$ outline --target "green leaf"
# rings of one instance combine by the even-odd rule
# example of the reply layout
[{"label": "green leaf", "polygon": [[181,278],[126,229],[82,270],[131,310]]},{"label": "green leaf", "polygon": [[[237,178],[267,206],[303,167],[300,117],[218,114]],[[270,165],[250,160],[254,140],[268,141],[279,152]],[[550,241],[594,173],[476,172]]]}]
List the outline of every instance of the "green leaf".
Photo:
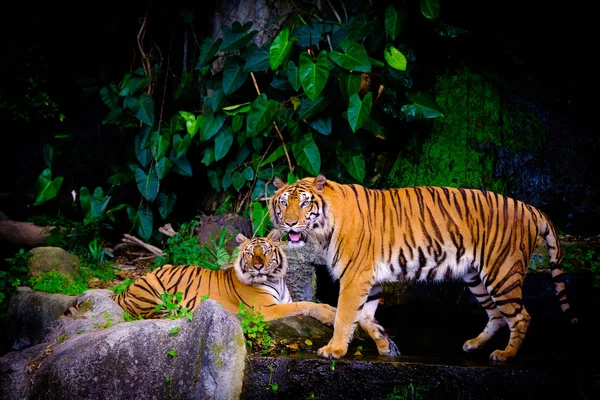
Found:
[{"label": "green leaf", "polygon": [[100,92],[101,98],[105,105],[111,110],[117,108],[119,100],[116,86],[113,82],[109,87],[105,87],[101,88]]},{"label": "green leaf", "polygon": [[256,135],[271,125],[278,106],[278,102],[274,100],[268,100],[266,94],[263,93],[257,97],[252,104],[251,111],[247,114],[246,130],[248,135],[252,136]]},{"label": "green leaf", "polygon": [[244,117],[240,115],[235,115],[232,121],[232,130],[235,134],[236,133],[241,129],[244,119]]},{"label": "green leaf", "polygon": [[135,136],[134,141],[134,148],[136,156],[142,167],[146,168],[149,164],[152,158],[152,154],[148,137],[147,133],[143,132]]},{"label": "green leaf", "polygon": [[427,19],[432,20],[436,19],[439,15],[440,9],[440,5],[439,0],[420,0],[420,9],[422,13]]},{"label": "green leaf", "polygon": [[93,196],[89,194],[89,190],[85,186],[80,188],[80,203],[85,214],[84,221],[84,225],[87,225],[103,215],[111,198],[110,196],[105,196],[101,187],[95,188]]},{"label": "green leaf", "polygon": [[230,95],[242,86],[245,82],[247,78],[248,74],[244,72],[241,65],[236,61],[232,58],[226,58],[223,68],[223,78],[222,83],[223,91],[226,95]]},{"label": "green leaf", "polygon": [[330,57],[336,64],[345,69],[350,71],[369,72],[371,69],[371,65],[368,54],[365,49],[361,44],[348,40],[344,40],[340,42],[340,46],[344,53],[333,51],[330,52]]},{"label": "green leaf", "polygon": [[159,213],[164,220],[170,215],[173,210],[176,203],[177,198],[175,193],[168,194],[161,192],[157,198],[157,202]]},{"label": "green leaf", "polygon": [[35,198],[34,206],[42,204],[56,197],[64,179],[63,177],[58,177],[52,181],[52,175],[51,171],[48,167],[39,175],[34,188]]},{"label": "green leaf", "polygon": [[173,157],[175,156],[172,151],[170,158],[173,163],[174,172],[181,176],[190,177],[192,176],[192,169],[187,157],[184,156],[179,158]]},{"label": "green leaf", "polygon": [[156,198],[159,190],[159,180],[155,168],[150,168],[147,175],[141,168],[137,168],[135,172],[136,182],[138,188],[140,192],[147,200],[152,201]]},{"label": "green leaf", "polygon": [[269,52],[253,43],[248,46],[248,52],[246,58],[246,62],[243,69],[246,72],[258,72],[267,71],[269,67]]},{"label": "green leaf", "polygon": [[358,181],[362,183],[364,179],[365,173],[365,162],[363,154],[345,154],[338,156],[338,158],[342,164],[346,167],[349,174],[353,177]]},{"label": "green leaf", "polygon": [[208,166],[214,162],[215,162],[215,152],[213,148],[211,147],[207,147],[204,152],[204,155],[202,161],[206,166]]},{"label": "green leaf", "polygon": [[44,144],[43,149],[43,155],[44,161],[47,167],[48,168],[52,168],[53,153],[53,149],[51,145],[49,144]]},{"label": "green leaf", "polygon": [[277,36],[274,40],[271,46],[269,53],[269,63],[272,70],[275,70],[286,61],[288,57],[292,47],[293,43],[297,41],[297,38],[290,38],[290,31],[288,27],[285,27]]},{"label": "green leaf", "polygon": [[283,146],[284,145],[281,145],[272,153],[262,162],[261,162],[260,166],[265,166],[263,165],[269,164],[275,161],[284,155],[285,153]]},{"label": "green leaf", "polygon": [[299,165],[315,177],[320,172],[321,162],[320,153],[318,148],[312,137],[313,134],[307,133],[297,142],[292,145],[294,156]]},{"label": "green leaf", "polygon": [[130,108],[132,111],[136,113],[136,118],[148,126],[152,126],[154,123],[154,102],[151,97],[144,93],[136,97],[128,96],[125,98],[124,105],[126,108]]},{"label": "green leaf", "polygon": [[295,63],[293,61],[289,61],[288,63],[287,72],[287,76],[288,80],[295,92],[297,92],[299,89],[301,85],[300,81],[299,70]]},{"label": "green leaf", "polygon": [[230,128],[226,128],[228,129],[223,129],[216,135],[215,140],[215,161],[221,160],[229,151],[233,143],[233,134]]},{"label": "green leaf", "polygon": [[130,170],[112,166],[114,167],[110,168],[115,172],[107,178],[107,182],[112,185],[116,186],[120,186],[129,182],[134,178],[134,174]]},{"label": "green leaf", "polygon": [[407,16],[403,9],[401,12],[397,12],[393,5],[389,4],[385,11],[385,28],[388,35],[394,40],[395,40],[401,31],[404,25]]},{"label": "green leaf", "polygon": [[330,135],[332,131],[332,119],[331,115],[327,115],[327,116],[312,120],[308,121],[309,125],[318,132],[326,136]]},{"label": "green leaf", "polygon": [[221,89],[215,89],[213,93],[211,98],[212,104],[212,111],[216,113],[222,107],[225,102],[225,98],[224,91]]},{"label": "green leaf", "polygon": [[439,105],[436,102],[434,98],[426,93],[419,91],[410,91],[406,93],[407,100],[408,99],[414,103],[402,106],[402,111],[405,113],[409,120],[420,119],[435,118],[443,116],[443,111]]},{"label": "green leaf", "polygon": [[207,172],[207,176],[212,187],[218,192],[222,191],[221,190],[218,177],[215,171],[213,170],[208,170]]},{"label": "green leaf", "polygon": [[119,92],[119,96],[123,97],[135,95],[136,92],[150,83],[153,77],[147,76],[143,77],[133,77],[126,82],[126,86]]},{"label": "green leaf", "polygon": [[270,86],[276,89],[283,91],[290,91],[292,88],[287,76],[286,71],[282,69],[277,72],[270,84]]},{"label": "green leaf", "polygon": [[241,147],[236,156],[236,162],[241,165],[251,153],[251,149],[249,145],[245,145]]},{"label": "green leaf", "polygon": [[362,78],[360,73],[354,73],[343,70],[341,70],[338,76],[340,90],[345,101],[345,103],[349,101],[350,96],[358,92],[360,88]]},{"label": "green leaf", "polygon": [[211,138],[220,130],[223,125],[225,121],[226,116],[223,114],[216,114],[210,113],[205,115],[200,136],[200,140],[205,141],[209,140]]},{"label": "green leaf", "polygon": [[154,132],[151,139],[151,149],[154,159],[158,160],[164,157],[170,145],[170,141],[166,134],[162,135],[158,132]]},{"label": "green leaf", "polygon": [[245,182],[246,181],[244,177],[240,172],[236,171],[233,174],[233,185],[236,190],[236,191],[240,192],[239,191],[243,186]]},{"label": "green leaf", "polygon": [[407,64],[407,60],[404,54],[403,54],[397,49],[393,46],[389,45],[384,52],[384,57],[387,62],[391,67],[401,71],[405,71]]},{"label": "green leaf", "polygon": [[232,23],[231,27],[224,25],[221,30],[223,35],[223,42],[221,46],[221,51],[226,52],[230,52],[244,48],[257,32],[256,30],[248,32],[248,31],[252,26],[251,20],[243,25],[236,21]]},{"label": "green leaf", "polygon": [[300,46],[304,47],[308,47],[316,45],[323,40],[323,35],[331,30],[330,25],[323,24],[313,21],[311,24],[302,26],[294,31],[292,37],[297,38]]},{"label": "green leaf", "polygon": [[179,111],[179,115],[184,119],[187,131],[189,135],[193,138],[196,134],[201,126],[203,121],[202,115],[198,115],[197,118],[194,114],[187,112],[183,111]]},{"label": "green leaf", "polygon": [[130,221],[131,221],[138,236],[147,241],[150,237],[152,233],[153,221],[153,214],[151,209],[144,204],[143,203],[138,211],[137,211],[131,207],[127,207],[127,211]]},{"label": "green leaf", "polygon": [[265,235],[268,225],[270,221],[268,213],[268,208],[259,202],[255,200],[252,204],[252,213],[251,217],[253,226],[253,231],[256,235],[261,237]]},{"label": "green leaf", "polygon": [[254,178],[254,173],[253,169],[249,166],[247,166],[241,173],[243,177],[247,180],[253,180]]},{"label": "green leaf", "polygon": [[299,111],[299,118],[307,120],[312,118],[318,114],[329,104],[329,100],[323,96],[319,96],[314,102],[308,98],[304,98],[301,104]]},{"label": "green leaf", "polygon": [[299,68],[300,80],[303,88],[310,99],[314,101],[321,93],[325,86],[329,76],[329,66],[327,56],[327,52],[323,50],[318,55],[316,63],[313,63],[311,56],[306,52],[301,53],[300,57]]},{"label": "green leaf", "polygon": [[225,107],[222,109],[227,115],[234,116],[241,113],[246,113],[251,110],[251,102],[248,102],[244,103]]},{"label": "green leaf", "polygon": [[173,143],[173,150],[175,153],[175,157],[178,158],[185,156],[191,144],[191,136],[184,134],[183,138],[178,134],[174,134],[172,139]]},{"label": "green leaf", "polygon": [[351,21],[348,31],[348,39],[358,42],[361,42],[375,31],[379,25],[379,18],[373,18],[365,12],[361,12],[354,17]]},{"label": "green leaf", "polygon": [[200,70],[204,66],[209,64],[211,60],[218,51],[223,41],[224,40],[220,38],[216,40],[209,36],[203,42],[200,49],[200,55],[199,60],[195,68],[196,70]]},{"label": "green leaf", "polygon": [[368,92],[364,97],[362,102],[358,93],[353,94],[350,98],[348,110],[348,120],[353,132],[355,132],[362,127],[362,126],[368,118],[370,114],[372,106],[372,93]]},{"label": "green leaf", "polygon": [[173,162],[168,158],[164,157],[157,161],[157,162],[155,166],[157,175],[160,180],[164,179],[167,175],[170,170],[173,166]]}]

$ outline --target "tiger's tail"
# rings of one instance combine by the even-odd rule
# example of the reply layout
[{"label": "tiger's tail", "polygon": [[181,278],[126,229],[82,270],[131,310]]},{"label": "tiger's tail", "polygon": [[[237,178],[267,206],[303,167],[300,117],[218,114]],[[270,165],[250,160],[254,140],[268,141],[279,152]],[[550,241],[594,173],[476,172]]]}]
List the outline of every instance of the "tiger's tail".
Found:
[{"label": "tiger's tail", "polygon": [[561,246],[555,227],[549,219],[544,213],[540,212],[541,216],[539,230],[541,232],[540,236],[546,241],[550,260],[550,266],[552,278],[559,303],[561,309],[570,320],[572,324],[578,323],[578,319],[574,316],[567,299],[565,279],[565,276],[562,269],[562,258],[563,258]]}]

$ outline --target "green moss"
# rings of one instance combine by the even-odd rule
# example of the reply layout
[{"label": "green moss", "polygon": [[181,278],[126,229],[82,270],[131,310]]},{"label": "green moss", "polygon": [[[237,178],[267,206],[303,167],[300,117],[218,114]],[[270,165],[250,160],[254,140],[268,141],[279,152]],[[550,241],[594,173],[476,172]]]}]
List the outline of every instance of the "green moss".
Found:
[{"label": "green moss", "polygon": [[524,149],[533,150],[538,149],[545,139],[545,131],[542,124],[532,113],[513,108],[509,109],[503,102],[498,89],[501,82],[497,77],[477,75],[465,67],[453,75],[439,76],[434,90],[437,94],[436,102],[444,109],[444,116],[434,120],[431,134],[424,138],[413,138],[406,149],[400,154],[387,179],[386,187],[404,187],[422,185],[483,188],[501,193],[505,192],[510,182],[510,176],[496,176],[496,164],[501,152],[505,154]]},{"label": "green moss", "polygon": [[68,295],[79,295],[88,289],[88,288],[81,277],[70,277],[55,271],[50,271],[41,275],[33,277],[30,279],[34,290],[50,293],[60,293]]}]

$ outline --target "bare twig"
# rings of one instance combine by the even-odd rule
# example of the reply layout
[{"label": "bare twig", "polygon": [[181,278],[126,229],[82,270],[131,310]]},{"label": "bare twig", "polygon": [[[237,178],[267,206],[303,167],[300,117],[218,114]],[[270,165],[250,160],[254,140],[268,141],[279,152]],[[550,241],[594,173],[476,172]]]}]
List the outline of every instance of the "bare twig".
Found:
[{"label": "bare twig", "polygon": [[172,237],[176,235],[177,235],[177,233],[172,227],[170,223],[168,223],[162,227],[159,227],[159,232],[162,233],[167,236]]},{"label": "bare twig", "polygon": [[134,236],[128,234],[124,234],[124,238],[120,239],[124,242],[127,243],[137,244],[139,246],[144,248],[153,254],[157,256],[165,256],[165,253],[160,249],[152,245],[146,243],[142,241]]},{"label": "bare twig", "polygon": [[327,0],[328,3],[333,12],[337,19],[340,24],[342,23],[341,19],[337,12],[333,6],[330,0]]},{"label": "bare twig", "polygon": [[[288,153],[286,144],[284,140],[281,132],[276,122],[277,121],[273,121],[273,124],[278,135],[282,143],[283,148],[287,159],[289,168],[290,168],[290,172],[294,172],[294,168],[291,162],[291,160]],[[253,72],[250,72],[255,88],[259,96],[261,94],[260,90]]]}]

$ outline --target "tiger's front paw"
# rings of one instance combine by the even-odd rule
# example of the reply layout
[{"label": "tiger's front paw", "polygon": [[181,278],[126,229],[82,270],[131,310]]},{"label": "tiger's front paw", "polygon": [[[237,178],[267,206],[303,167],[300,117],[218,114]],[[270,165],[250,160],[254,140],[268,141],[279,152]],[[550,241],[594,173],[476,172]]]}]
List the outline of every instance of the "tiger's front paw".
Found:
[{"label": "tiger's front paw", "polygon": [[338,359],[345,355],[347,351],[347,347],[342,349],[343,348],[335,348],[329,344],[325,346],[320,348],[317,353],[319,357]]},{"label": "tiger's front paw", "polygon": [[324,324],[328,326],[333,326],[335,320],[337,309],[327,304],[320,304],[320,314],[318,319]]}]

